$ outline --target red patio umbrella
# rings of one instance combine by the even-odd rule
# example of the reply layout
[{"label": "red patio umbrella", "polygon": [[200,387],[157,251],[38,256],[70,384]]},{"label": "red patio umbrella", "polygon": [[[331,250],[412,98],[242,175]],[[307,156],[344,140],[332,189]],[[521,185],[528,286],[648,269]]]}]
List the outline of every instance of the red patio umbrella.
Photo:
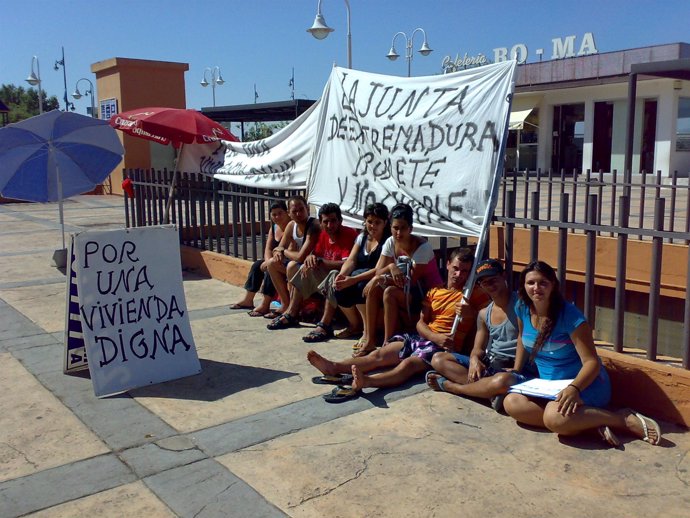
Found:
[{"label": "red patio umbrella", "polygon": [[[166,145],[171,143],[175,148],[179,148],[178,162],[185,144],[204,144],[221,140],[238,141],[238,139],[223,126],[195,110],[163,107],[145,107],[113,115],[109,121],[111,126],[133,136],[149,140]],[[166,208],[165,221],[168,223],[177,172],[177,160]]]},{"label": "red patio umbrella", "polygon": [[115,114],[110,119],[110,125],[115,128],[131,135],[164,144],[172,143],[175,147],[179,147],[183,144],[206,143],[222,140],[237,141],[239,140],[223,126],[195,110],[160,107],[148,107]]}]

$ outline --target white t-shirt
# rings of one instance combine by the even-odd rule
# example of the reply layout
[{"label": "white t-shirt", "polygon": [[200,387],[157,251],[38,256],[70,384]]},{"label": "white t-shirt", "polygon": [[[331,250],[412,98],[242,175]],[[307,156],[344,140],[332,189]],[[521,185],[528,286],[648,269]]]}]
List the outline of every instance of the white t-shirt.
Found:
[{"label": "white t-shirt", "polygon": [[[420,244],[413,254],[412,259],[416,264],[428,264],[434,257],[434,253],[433,248],[428,241]],[[381,254],[384,256],[393,258],[395,262],[398,258],[395,254],[395,244],[394,239],[392,236],[387,239],[382,248]]]}]

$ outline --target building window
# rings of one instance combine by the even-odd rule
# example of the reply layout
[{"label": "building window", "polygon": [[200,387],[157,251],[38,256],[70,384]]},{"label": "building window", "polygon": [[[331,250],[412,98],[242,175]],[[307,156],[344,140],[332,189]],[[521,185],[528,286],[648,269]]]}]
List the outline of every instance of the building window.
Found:
[{"label": "building window", "polygon": [[690,98],[679,97],[676,136],[676,151],[683,151],[690,152]]},{"label": "building window", "polygon": [[508,170],[526,171],[524,170],[535,171],[537,168],[537,162],[539,111],[539,108],[533,108],[524,120],[517,124],[512,124],[508,135],[506,159],[504,166]]}]

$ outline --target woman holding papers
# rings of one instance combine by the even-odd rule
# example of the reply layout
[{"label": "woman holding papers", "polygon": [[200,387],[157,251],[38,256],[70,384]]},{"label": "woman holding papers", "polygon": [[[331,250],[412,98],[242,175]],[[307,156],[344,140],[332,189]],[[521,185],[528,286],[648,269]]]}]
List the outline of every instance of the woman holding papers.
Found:
[{"label": "woman holding papers", "polygon": [[571,380],[556,396],[554,401],[517,393],[509,393],[504,402],[506,412],[521,423],[545,428],[562,435],[574,435],[589,429],[597,429],[602,437],[610,444],[616,446],[620,443],[612,430],[619,430],[641,438],[655,446],[661,441],[661,430],[654,420],[630,410],[614,413],[602,408],[610,402],[611,386],[605,369],[599,359],[593,341],[591,328],[578,308],[564,300],[559,289],[559,283],[552,267],[541,261],[533,261],[521,273],[519,285],[519,301],[516,307],[519,332],[515,368],[519,370],[528,361],[536,363],[540,378],[551,380]]}]

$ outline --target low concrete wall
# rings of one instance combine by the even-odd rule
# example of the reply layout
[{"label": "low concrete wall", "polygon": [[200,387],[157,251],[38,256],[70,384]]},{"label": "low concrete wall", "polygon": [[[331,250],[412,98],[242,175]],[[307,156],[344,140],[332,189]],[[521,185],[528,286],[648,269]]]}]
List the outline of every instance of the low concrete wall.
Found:
[{"label": "low concrete wall", "polygon": [[209,251],[204,251],[194,248],[182,245],[181,247],[181,259],[183,267],[201,275],[204,275],[233,285],[244,286],[252,262]]},{"label": "low concrete wall", "polygon": [[[621,407],[628,407],[663,420],[690,427],[690,371],[668,366],[629,355],[617,353],[603,348],[598,348],[599,353],[610,375],[613,387],[613,405]],[[251,262],[210,251],[204,251],[181,245],[181,256],[183,266],[200,274],[238,286],[244,286]]]},{"label": "low concrete wall", "polygon": [[627,354],[618,353],[606,349],[598,348],[598,352],[610,376],[613,390],[613,405],[621,407],[629,407],[640,412],[674,423],[690,427],[690,371],[653,362]]}]

